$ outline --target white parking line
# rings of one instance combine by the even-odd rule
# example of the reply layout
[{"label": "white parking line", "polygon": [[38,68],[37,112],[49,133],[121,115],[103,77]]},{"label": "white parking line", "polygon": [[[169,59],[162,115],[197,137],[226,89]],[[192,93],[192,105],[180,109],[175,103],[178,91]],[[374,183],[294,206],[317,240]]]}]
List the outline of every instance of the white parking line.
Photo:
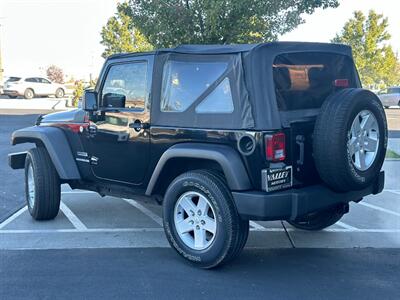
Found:
[{"label": "white parking line", "polygon": [[400,217],[400,213],[395,212],[381,207],[364,202],[361,202],[357,203],[367,207],[383,212],[399,217]]},{"label": "white parking line", "polygon": [[255,229],[252,231],[264,231],[266,228],[263,226],[253,221],[250,221],[249,223],[251,227],[254,227],[251,229]]},{"label": "white parking line", "polygon": [[386,189],[388,190],[383,190],[385,191],[400,195],[400,190],[396,190]]},{"label": "white parking line", "polygon": [[61,194],[96,194],[96,192],[90,191],[80,190],[76,191],[72,190],[73,191],[62,191]]},{"label": "white parking line", "polygon": [[28,208],[29,207],[25,206],[19,210],[12,215],[1,223],[0,225],[0,229],[2,229],[3,228],[14,220],[28,209]]},{"label": "white parking line", "polygon": [[19,234],[28,233],[32,234],[51,233],[102,233],[137,232],[159,232],[163,231],[163,228],[89,228],[85,229],[47,229],[29,230],[21,229],[23,230],[16,229],[18,230],[9,229],[11,230],[0,230],[0,234]]},{"label": "white parking line", "polygon": [[352,226],[340,221],[336,222],[335,224],[341,227],[349,230],[358,231],[359,229],[355,227]]},{"label": "white parking line", "polygon": [[[86,229],[41,229],[35,230],[15,229],[8,229],[0,230],[0,235],[5,234],[20,234],[27,233],[31,234],[52,233],[102,233],[135,232],[159,232],[163,231],[163,228],[88,228]],[[349,229],[327,228],[329,229],[324,229],[321,233],[327,232],[350,233],[400,233],[400,229],[359,229],[355,230]],[[285,232],[284,228],[265,228],[263,229],[250,228],[250,231],[260,232]],[[312,235],[312,232],[301,231],[294,228],[287,228],[287,231],[294,232],[304,232]]]},{"label": "white parking line", "polygon": [[163,223],[162,218],[157,215],[145,207],[143,205],[132,199],[129,199],[121,198],[125,201],[136,208],[149,217],[161,226],[163,226]]},{"label": "white parking line", "polygon": [[76,229],[80,230],[84,230],[87,229],[87,228],[73,212],[62,202],[60,204],[60,208],[61,210],[68,219],[73,225]]}]

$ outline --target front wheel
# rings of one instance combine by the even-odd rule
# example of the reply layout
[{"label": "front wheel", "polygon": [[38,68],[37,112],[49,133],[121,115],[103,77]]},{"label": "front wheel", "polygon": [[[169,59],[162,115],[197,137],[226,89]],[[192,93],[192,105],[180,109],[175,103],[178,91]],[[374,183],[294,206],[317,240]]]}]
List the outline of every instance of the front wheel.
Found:
[{"label": "front wheel", "polygon": [[55,93],[56,98],[60,98],[64,97],[64,93],[65,94],[63,89],[59,88],[58,88]]},{"label": "front wheel", "polygon": [[211,172],[199,170],[185,173],[179,176],[170,184],[164,198],[163,209],[163,215],[164,229],[168,240],[171,246],[183,257],[195,265],[204,268],[212,268],[224,263],[238,256],[246,242],[249,228],[248,221],[240,219],[233,202],[231,194],[224,180]]},{"label": "front wheel", "polygon": [[28,151],[25,162],[25,182],[26,200],[30,214],[36,220],[47,220],[54,219],[57,215],[59,211],[61,194],[60,187],[60,182],[58,174],[45,148],[40,147],[38,148],[34,148]]},{"label": "front wheel", "polygon": [[24,94],[24,98],[27,99],[32,99],[34,96],[34,91],[31,89],[29,88],[25,90]]}]

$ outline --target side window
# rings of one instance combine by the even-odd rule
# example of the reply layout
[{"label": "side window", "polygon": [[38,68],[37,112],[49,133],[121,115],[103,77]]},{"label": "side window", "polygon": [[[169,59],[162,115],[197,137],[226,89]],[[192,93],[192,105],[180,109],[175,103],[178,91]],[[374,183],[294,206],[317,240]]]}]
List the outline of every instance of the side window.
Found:
[{"label": "side window", "polygon": [[183,112],[213,83],[224,73],[228,65],[228,62],[199,62],[177,61],[169,60],[164,66],[162,82],[161,100],[160,107],[162,112]]},{"label": "side window", "polygon": [[38,78],[38,81],[42,83],[49,84],[50,84],[52,83],[48,80],[44,78]]},{"label": "side window", "polygon": [[122,108],[144,109],[148,94],[147,87],[147,62],[134,62],[130,63],[112,65],[107,74],[107,76],[102,89],[101,96],[101,102],[103,106]]},{"label": "side window", "polygon": [[234,107],[232,97],[229,78],[225,78],[202,102],[195,108],[196,113],[231,113],[234,111]]},{"label": "side window", "polygon": [[36,83],[37,82],[36,78],[27,78],[26,77],[25,82],[32,82]]}]

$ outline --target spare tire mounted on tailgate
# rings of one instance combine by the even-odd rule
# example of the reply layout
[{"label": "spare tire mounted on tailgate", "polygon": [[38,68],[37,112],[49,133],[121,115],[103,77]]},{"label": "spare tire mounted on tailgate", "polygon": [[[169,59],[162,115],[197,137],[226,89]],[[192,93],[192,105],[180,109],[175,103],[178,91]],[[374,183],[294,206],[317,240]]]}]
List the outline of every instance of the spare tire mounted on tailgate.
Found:
[{"label": "spare tire mounted on tailgate", "polygon": [[353,88],[349,88],[337,92],[329,96],[323,105],[315,125],[313,139],[313,146],[314,158],[317,169],[323,181],[336,191],[344,191],[363,189],[376,179],[383,164],[387,145],[387,130],[384,110],[377,96],[368,90]]}]

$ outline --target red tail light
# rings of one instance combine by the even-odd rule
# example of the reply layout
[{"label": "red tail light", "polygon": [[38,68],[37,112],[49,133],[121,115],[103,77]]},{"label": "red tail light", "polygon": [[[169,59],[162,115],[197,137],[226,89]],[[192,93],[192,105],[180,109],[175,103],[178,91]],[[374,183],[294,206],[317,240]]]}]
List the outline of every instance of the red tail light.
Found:
[{"label": "red tail light", "polygon": [[345,88],[349,87],[349,80],[347,79],[336,79],[334,82],[334,86],[337,87],[341,87]]},{"label": "red tail light", "polygon": [[266,156],[267,160],[272,161],[281,161],[285,160],[286,155],[285,144],[285,134],[283,133],[275,133],[277,134],[270,135],[266,135],[265,138],[265,148]]}]

